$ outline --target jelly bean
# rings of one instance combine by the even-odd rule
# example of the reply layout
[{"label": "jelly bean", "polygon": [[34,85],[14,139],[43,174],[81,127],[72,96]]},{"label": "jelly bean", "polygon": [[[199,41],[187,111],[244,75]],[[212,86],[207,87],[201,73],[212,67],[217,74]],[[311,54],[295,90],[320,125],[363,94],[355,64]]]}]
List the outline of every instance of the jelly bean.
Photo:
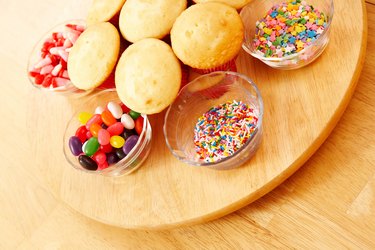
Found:
[{"label": "jelly bean", "polygon": [[135,129],[139,136],[142,132],[143,128],[144,118],[142,116],[138,117],[135,121]]},{"label": "jelly bean", "polygon": [[123,145],[123,150],[126,155],[130,153],[129,152],[133,149],[137,142],[139,138],[139,136],[137,135],[132,135],[134,136],[130,136],[126,141],[124,147]]},{"label": "jelly bean", "polygon": [[85,152],[85,148],[87,144],[87,141],[83,143],[82,148],[82,152]]},{"label": "jelly bean", "polygon": [[90,113],[86,112],[82,112],[78,114],[78,119],[81,124],[85,125],[88,121],[93,115]]},{"label": "jelly bean", "polygon": [[117,122],[107,128],[107,130],[111,136],[118,135],[119,135],[123,132],[124,128],[124,126],[121,122]]},{"label": "jelly bean", "polygon": [[140,115],[141,114],[135,111],[131,110],[130,109],[129,114],[133,119],[134,120],[136,120]]},{"label": "jelly bean", "polygon": [[86,127],[87,126],[82,125],[84,126],[79,127],[76,132],[75,134],[76,138],[77,136],[81,141],[83,144],[86,140],[87,139],[86,134],[88,131]]},{"label": "jelly bean", "polygon": [[101,131],[102,127],[96,123],[93,123],[90,127],[90,131],[92,135],[92,136],[97,137],[98,137],[98,133],[100,129]]},{"label": "jelly bean", "polygon": [[92,159],[94,159],[97,163],[99,165],[104,164],[102,163],[106,162],[106,154],[104,152],[100,151],[96,152],[93,156]]},{"label": "jelly bean", "polygon": [[135,124],[134,121],[131,116],[127,114],[123,114],[121,117],[121,122],[126,129],[130,129],[130,130],[134,128]]},{"label": "jelly bean", "polygon": [[124,131],[122,135],[122,136],[126,141],[130,136],[134,135],[137,135],[137,131],[136,133],[135,129],[130,130],[126,129],[124,129]]},{"label": "jelly bean", "polygon": [[104,161],[106,162],[104,162],[98,166],[98,170],[102,170],[108,168],[109,164],[108,166],[108,162]]},{"label": "jelly bean", "polygon": [[86,140],[90,139],[92,136],[91,132],[89,131],[87,131],[86,134]]},{"label": "jelly bean", "polygon": [[110,143],[112,146],[112,147],[116,148],[120,148],[124,145],[125,141],[123,138],[123,137],[115,135],[116,136],[112,136],[110,139]]},{"label": "jelly bean", "polygon": [[119,119],[120,119],[123,113],[121,106],[117,103],[112,101],[107,104],[107,107],[109,111],[110,111],[114,118]]},{"label": "jelly bean", "polygon": [[69,138],[69,147],[73,155],[76,156],[80,155],[82,152],[82,143],[79,137],[73,136]]},{"label": "jelly bean", "polygon": [[123,113],[127,113],[130,111],[130,107],[129,109],[125,104],[121,103],[120,104],[120,105],[123,111]]},{"label": "jelly bean", "polygon": [[101,106],[98,106],[95,110],[94,114],[95,113],[96,114],[100,114],[100,116],[105,109]]},{"label": "jelly bean", "polygon": [[109,126],[117,122],[117,121],[113,116],[111,112],[107,110],[106,110],[102,112],[101,117],[102,121],[108,126]]},{"label": "jelly bean", "polygon": [[118,148],[120,149],[116,149],[115,152],[117,156],[119,159],[120,160],[126,157],[126,155],[123,150],[123,148]]},{"label": "jelly bean", "polygon": [[93,159],[86,155],[80,155],[78,158],[78,160],[81,166],[86,169],[89,170],[97,170],[98,166],[96,162]]},{"label": "jelly bean", "polygon": [[109,132],[105,129],[101,128],[98,133],[98,141],[100,144],[101,145],[108,145],[110,141],[110,136],[111,136]]},{"label": "jelly bean", "polygon": [[102,120],[101,115],[97,114],[94,115],[88,120],[86,124],[86,128],[89,130],[92,124],[97,123],[99,125],[103,124],[102,123]]},{"label": "jelly bean", "polygon": [[112,147],[109,143],[105,145],[100,145],[100,150],[104,152],[104,153],[108,153],[112,151],[113,148]]},{"label": "jelly bean", "polygon": [[98,150],[100,145],[97,138],[95,137],[93,137],[88,140],[83,152],[88,156],[91,156],[95,154]]},{"label": "jelly bean", "polygon": [[107,129],[109,127],[104,123],[102,123],[101,126],[103,129]]},{"label": "jelly bean", "polygon": [[118,162],[118,160],[119,160],[117,155],[115,154],[117,153],[111,152],[107,154],[106,155],[108,164],[110,165]]}]

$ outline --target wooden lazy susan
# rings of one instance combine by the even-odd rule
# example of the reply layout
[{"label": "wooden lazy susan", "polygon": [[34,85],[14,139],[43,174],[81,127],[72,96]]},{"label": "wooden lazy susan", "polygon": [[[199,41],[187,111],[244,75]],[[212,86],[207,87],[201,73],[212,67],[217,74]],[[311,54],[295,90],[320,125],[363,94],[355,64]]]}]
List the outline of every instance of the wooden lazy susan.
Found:
[{"label": "wooden lazy susan", "polygon": [[[262,94],[264,103],[263,138],[262,143],[255,156],[241,167],[233,170],[220,171],[190,166],[178,161],[169,151],[164,140],[162,129],[165,112],[150,117],[153,133],[151,153],[141,168],[130,175],[114,178],[84,173],[73,168],[66,162],[62,153],[62,138],[64,126],[80,101],[62,97],[49,97],[39,100],[43,95],[39,90],[32,91],[29,99],[38,107],[46,109],[46,116],[36,120],[35,124],[38,128],[38,133],[34,133],[36,143],[42,143],[47,137],[51,142],[51,150],[40,150],[36,145],[34,151],[37,163],[45,167],[40,173],[50,185],[52,190],[74,209],[91,218],[108,224],[125,228],[144,229],[162,229],[205,222],[230,213],[254,201],[273,189],[294,173],[321,145],[335,126],[345,109],[354,91],[364,58],[367,33],[366,14],[364,3],[358,0],[334,1],[335,10],[329,44],[324,52],[315,62],[301,69],[289,71],[283,71],[270,68],[242,51],[237,60],[238,71],[247,75],[257,84]],[[62,109],[61,104],[71,108]]]}]

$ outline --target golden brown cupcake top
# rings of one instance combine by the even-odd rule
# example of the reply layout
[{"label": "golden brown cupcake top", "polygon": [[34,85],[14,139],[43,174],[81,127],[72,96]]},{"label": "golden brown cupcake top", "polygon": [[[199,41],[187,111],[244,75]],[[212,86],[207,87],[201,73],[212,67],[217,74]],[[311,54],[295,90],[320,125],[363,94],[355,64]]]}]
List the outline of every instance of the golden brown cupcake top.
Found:
[{"label": "golden brown cupcake top", "polygon": [[152,114],[160,112],[172,103],[178,93],[181,82],[181,67],[179,62],[169,45],[160,40],[152,38],[148,38],[139,41],[129,46],[120,57],[115,73],[115,77],[116,87],[119,97],[124,104],[133,110],[141,113]]},{"label": "golden brown cupcake top", "polygon": [[111,23],[106,22],[91,25],[81,34],[72,48],[69,54],[68,61],[68,73],[71,81],[77,88],[85,90],[95,88],[104,82],[111,73],[118,59],[120,44],[120,37],[116,28]]},{"label": "golden brown cupcake top", "polygon": [[171,40],[173,50],[179,59],[185,64],[198,69],[207,69],[216,67],[222,65],[231,60],[240,52],[244,34],[244,29],[242,21],[236,9],[225,4],[214,2],[209,2],[193,5],[187,9],[178,17],[171,30]]},{"label": "golden brown cupcake top", "polygon": [[88,14],[86,20],[88,25],[91,25],[95,23],[108,21],[118,13],[119,13],[122,7],[126,0],[93,0],[93,1],[89,9]]},{"label": "golden brown cupcake top", "polygon": [[151,1],[127,0],[123,6],[120,14],[119,25],[121,33],[125,39],[131,42],[135,42],[145,38],[162,38],[169,33],[176,19],[187,6],[187,0],[155,0]]}]

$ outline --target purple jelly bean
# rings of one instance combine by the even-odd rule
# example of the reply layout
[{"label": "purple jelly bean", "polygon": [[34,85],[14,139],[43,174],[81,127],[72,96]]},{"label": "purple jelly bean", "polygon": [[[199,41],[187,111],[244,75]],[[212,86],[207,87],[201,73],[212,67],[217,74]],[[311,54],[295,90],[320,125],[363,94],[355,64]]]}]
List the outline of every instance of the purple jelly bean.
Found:
[{"label": "purple jelly bean", "polygon": [[115,152],[111,152],[106,154],[108,165],[110,165],[118,162],[119,160]]},{"label": "purple jelly bean", "polygon": [[139,138],[139,136],[137,135],[133,135],[129,137],[126,141],[123,147],[123,150],[126,155],[130,153],[129,152],[133,149],[137,142]]},{"label": "purple jelly bean", "polygon": [[82,152],[82,144],[81,140],[77,137],[76,136],[72,136],[71,138],[70,136],[69,143],[69,147],[73,155],[76,156],[80,155]]}]

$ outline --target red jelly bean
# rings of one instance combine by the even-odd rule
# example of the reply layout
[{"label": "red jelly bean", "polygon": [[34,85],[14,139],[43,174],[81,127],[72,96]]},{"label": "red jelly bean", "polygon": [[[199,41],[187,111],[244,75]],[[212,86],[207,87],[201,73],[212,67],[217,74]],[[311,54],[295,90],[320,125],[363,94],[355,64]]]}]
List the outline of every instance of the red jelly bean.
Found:
[{"label": "red jelly bean", "polygon": [[98,134],[99,130],[103,129],[102,128],[99,124],[95,123],[94,123],[90,126],[90,130],[91,134],[95,137],[98,137]]},{"label": "red jelly bean", "polygon": [[98,168],[98,170],[102,170],[108,168],[108,166],[109,166],[107,162],[105,161],[104,163],[99,165]]},{"label": "red jelly bean", "polygon": [[101,125],[102,123],[102,119],[101,115],[97,114],[94,115],[87,121],[86,126],[87,129],[90,129],[91,125],[95,123],[98,123],[96,124]]},{"label": "red jelly bean", "polygon": [[123,113],[127,113],[130,111],[130,107],[129,109],[125,104],[121,103],[120,104],[120,105],[123,111]]},{"label": "red jelly bean", "polygon": [[143,129],[144,118],[141,116],[139,116],[135,121],[135,129],[139,136],[142,133]]},{"label": "red jelly bean", "polygon": [[124,128],[124,126],[121,122],[117,122],[107,128],[107,130],[111,136],[118,135],[119,135],[123,132]]},{"label": "red jelly bean", "polygon": [[79,138],[82,143],[84,143],[85,142],[87,138],[86,134],[88,131],[86,127],[84,126],[79,127],[76,131],[75,136]]},{"label": "red jelly bean", "polygon": [[100,150],[105,153],[110,153],[112,150],[113,149],[111,145],[109,143],[105,145],[100,145]]},{"label": "red jelly bean", "polygon": [[117,121],[113,116],[110,111],[106,110],[104,110],[101,115],[101,118],[104,123],[108,126],[110,126],[117,122]]},{"label": "red jelly bean", "polygon": [[110,143],[110,139],[111,135],[110,134],[107,130],[102,128],[102,129],[99,130],[98,135],[98,140],[101,145],[106,145]]},{"label": "red jelly bean", "polygon": [[86,138],[87,140],[91,138],[92,136],[91,132],[89,131],[87,131],[86,134]]},{"label": "red jelly bean", "polygon": [[105,153],[101,151],[97,151],[93,156],[92,158],[99,164],[97,165],[100,165],[104,163],[105,161],[106,163],[106,155]]}]

